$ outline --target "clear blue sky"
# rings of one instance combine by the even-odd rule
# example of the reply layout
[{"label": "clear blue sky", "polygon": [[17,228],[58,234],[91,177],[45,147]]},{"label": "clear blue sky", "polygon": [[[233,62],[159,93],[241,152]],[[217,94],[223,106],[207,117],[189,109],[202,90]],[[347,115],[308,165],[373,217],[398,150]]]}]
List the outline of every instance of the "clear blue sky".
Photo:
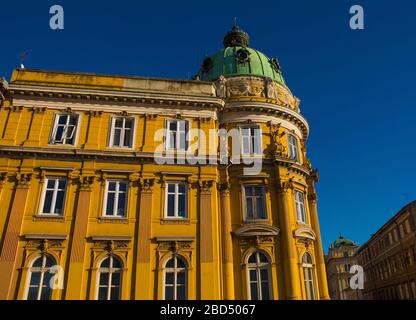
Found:
[{"label": "clear blue sky", "polygon": [[[29,49],[33,50],[25,67],[56,70],[178,78],[187,78],[196,73],[205,54],[213,53],[221,48],[223,35],[232,25],[234,16],[238,16],[238,24],[251,35],[251,46],[279,59],[289,87],[302,100],[301,109],[312,127],[308,144],[309,156],[320,172],[321,180],[317,185],[321,228],[325,250],[341,231],[346,236],[362,243],[405,204],[415,199],[416,174],[412,162],[416,154],[415,142],[416,92],[415,88],[416,58],[416,2],[403,0],[351,1],[344,0],[240,1],[126,1],[20,1],[2,0],[0,5],[1,21],[0,75],[9,79],[12,69],[19,65],[19,54]],[[65,8],[65,31],[49,30],[49,6],[60,3]],[[363,5],[365,12],[365,31],[352,31],[349,27],[349,7],[354,4]]]}]

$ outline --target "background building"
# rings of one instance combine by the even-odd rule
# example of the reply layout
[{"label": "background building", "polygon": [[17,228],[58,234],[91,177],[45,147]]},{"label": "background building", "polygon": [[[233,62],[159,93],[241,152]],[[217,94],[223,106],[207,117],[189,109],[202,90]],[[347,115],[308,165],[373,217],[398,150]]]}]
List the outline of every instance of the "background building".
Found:
[{"label": "background building", "polygon": [[365,274],[364,290],[362,290],[364,299],[384,299],[388,300],[397,299],[416,299],[416,230],[415,226],[416,220],[416,200],[403,208],[380,228],[365,244],[360,247],[356,254],[358,264],[363,266]]},{"label": "background building", "polygon": [[[224,38],[224,49],[204,60],[196,79],[191,81],[58,72],[22,69],[14,70],[0,113],[0,299],[328,299],[326,273],[318,220],[315,184],[319,178],[307,157],[305,145],[310,130],[299,109],[299,101],[287,87],[278,62],[249,47],[248,35],[235,26]],[[232,162],[220,163],[218,129],[233,130],[243,142]],[[255,174],[246,174],[244,165],[233,161],[260,160],[261,170]],[[198,136],[210,139],[209,144],[184,139],[198,128]],[[52,291],[48,284],[55,273],[57,284]],[[167,163],[157,162],[156,151]],[[195,162],[182,161],[184,155]]]},{"label": "background building", "polygon": [[[347,239],[341,235],[338,239],[334,241],[330,248],[326,257],[326,263],[328,283],[330,297],[334,300],[352,300],[359,299],[359,295],[358,291],[350,289],[350,282],[349,280],[351,276],[350,272],[351,266],[356,265],[356,260],[354,256],[359,247],[354,241]],[[355,292],[348,292],[353,291]]]}]

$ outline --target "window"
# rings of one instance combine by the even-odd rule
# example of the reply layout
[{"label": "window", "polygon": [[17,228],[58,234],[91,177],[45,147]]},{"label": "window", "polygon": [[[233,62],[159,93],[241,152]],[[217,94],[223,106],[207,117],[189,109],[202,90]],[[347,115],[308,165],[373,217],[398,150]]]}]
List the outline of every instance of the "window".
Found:
[{"label": "window", "polygon": [[135,118],[117,117],[112,118],[110,141],[110,147],[132,148],[133,146],[134,119]]},{"label": "window", "polygon": [[189,129],[189,125],[188,121],[182,120],[168,120],[167,123],[166,146],[166,150],[182,150],[184,151],[188,149],[187,136]]},{"label": "window", "polygon": [[295,196],[296,215],[297,219],[298,222],[307,223],[306,211],[305,206],[305,194],[302,192],[295,190],[294,194]]},{"label": "window", "polygon": [[119,258],[113,255],[110,255],[103,260],[100,265],[98,271],[98,287],[97,300],[120,300],[122,271],[123,265]]},{"label": "window", "polygon": [[261,252],[255,251],[248,259],[248,264],[247,273],[249,288],[249,299],[254,300],[270,300],[272,295],[271,281],[270,272],[270,262],[267,256]]},{"label": "window", "polygon": [[54,274],[52,269],[55,264],[54,259],[48,255],[42,255],[34,260],[29,270],[29,283],[26,300],[51,300],[52,289],[50,284]]},{"label": "window", "polygon": [[187,300],[187,267],[185,261],[179,256],[175,255],[166,262],[164,270],[164,300]]},{"label": "window", "polygon": [[314,274],[314,268],[311,255],[309,253],[305,253],[303,256],[302,260],[302,264],[304,276],[304,282],[306,294],[306,299],[308,300],[312,300],[316,299],[315,287]]},{"label": "window", "polygon": [[246,219],[249,220],[254,219],[252,220],[259,219],[266,219],[266,215],[264,203],[265,203],[264,194],[264,186],[245,186],[244,190],[245,192],[245,199]]},{"label": "window", "polygon": [[52,135],[50,143],[60,145],[74,145],[78,121],[78,115],[74,114],[63,114],[57,115],[55,117]]},{"label": "window", "polygon": [[67,185],[66,179],[58,178],[47,178],[46,181],[41,203],[42,205],[40,215],[54,215],[59,216],[63,215],[64,202],[65,198],[66,188],[66,183]]},{"label": "window", "polygon": [[298,143],[297,138],[293,135],[289,134],[288,137],[289,152],[289,156],[292,160],[293,159],[298,162],[300,161]]},{"label": "window", "polygon": [[104,216],[113,217],[126,217],[127,191],[127,181],[107,181],[106,185],[105,204],[105,209]]},{"label": "window", "polygon": [[261,133],[261,129],[258,127],[243,127],[242,129],[241,127],[242,153],[244,155],[248,155],[261,154],[262,150]]},{"label": "window", "polygon": [[166,209],[165,216],[168,218],[187,218],[187,207],[186,203],[187,199],[187,183],[167,183],[166,188]]}]

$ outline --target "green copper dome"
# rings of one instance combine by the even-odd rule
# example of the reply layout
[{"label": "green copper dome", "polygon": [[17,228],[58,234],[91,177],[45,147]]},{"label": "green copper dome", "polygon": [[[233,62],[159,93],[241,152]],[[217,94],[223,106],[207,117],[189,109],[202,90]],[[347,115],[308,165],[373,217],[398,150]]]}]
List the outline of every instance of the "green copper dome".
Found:
[{"label": "green copper dome", "polygon": [[356,243],[354,241],[344,238],[341,234],[338,239],[334,241],[333,246],[333,247],[338,248],[342,246],[356,246]]},{"label": "green copper dome", "polygon": [[200,79],[206,81],[216,81],[222,74],[224,77],[241,76],[254,76],[267,77],[285,85],[285,81],[280,69],[280,66],[276,58],[271,59],[259,51],[255,49],[248,47],[249,43],[249,36],[235,25],[230,32],[225,35],[224,42],[224,49],[205,59],[198,74]]}]

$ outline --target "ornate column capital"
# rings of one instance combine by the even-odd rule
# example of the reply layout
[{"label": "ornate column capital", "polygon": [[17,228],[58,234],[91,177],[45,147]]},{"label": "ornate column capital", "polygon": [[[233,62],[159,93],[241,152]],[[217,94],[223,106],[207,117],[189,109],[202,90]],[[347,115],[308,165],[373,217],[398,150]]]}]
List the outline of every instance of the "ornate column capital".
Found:
[{"label": "ornate column capital", "polygon": [[152,193],[153,191],[154,186],[155,182],[155,179],[146,178],[142,178],[139,180],[139,184],[140,186],[141,192],[146,193]]},{"label": "ornate column capital", "polygon": [[80,190],[85,191],[90,191],[93,183],[95,179],[95,176],[91,175],[81,175],[79,178],[80,186]]},{"label": "ornate column capital", "polygon": [[210,194],[211,192],[212,187],[214,183],[214,181],[212,180],[200,180],[199,183],[200,193],[203,194]]},{"label": "ornate column capital", "polygon": [[293,191],[293,181],[291,180],[287,180],[289,181],[284,181],[280,183],[279,193],[286,193],[291,191],[292,189]]},{"label": "ornate column capital", "polygon": [[220,192],[221,196],[228,196],[230,194],[231,184],[228,182],[222,182],[217,184],[217,187]]},{"label": "ornate column capital", "polygon": [[16,176],[16,187],[19,188],[29,188],[32,177],[32,173],[17,173]]},{"label": "ornate column capital", "polygon": [[6,180],[7,176],[7,172],[0,172],[0,188],[2,188]]}]

